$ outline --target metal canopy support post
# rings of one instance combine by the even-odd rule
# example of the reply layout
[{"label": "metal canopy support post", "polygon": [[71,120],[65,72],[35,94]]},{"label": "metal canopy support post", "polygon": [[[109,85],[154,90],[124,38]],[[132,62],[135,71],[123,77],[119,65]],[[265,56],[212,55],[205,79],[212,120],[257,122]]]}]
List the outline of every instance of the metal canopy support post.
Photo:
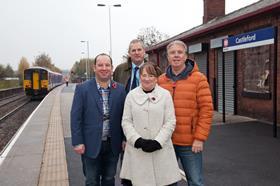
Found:
[{"label": "metal canopy support post", "polygon": [[89,41],[87,41],[87,64],[86,62],[87,68],[86,67],[87,71],[88,74],[87,75],[87,78],[91,79],[91,72],[89,62],[90,62],[89,59]]},{"label": "metal canopy support post", "polygon": [[273,98],[273,137],[277,138],[277,54],[278,36],[277,38],[278,30],[276,26],[274,34],[275,34],[274,40],[275,38],[274,45],[274,75],[274,79]]},{"label": "metal canopy support post", "polygon": [[223,114],[223,123],[227,122],[226,121],[225,114],[226,114],[225,105],[225,54],[223,51],[222,56],[222,86],[223,102],[223,108],[222,106]]},{"label": "metal canopy support post", "polygon": [[[82,40],[79,42],[84,43],[88,44],[87,45],[87,58],[85,66],[86,67],[85,71],[86,69],[86,80],[90,79],[89,78],[89,74],[90,74],[88,71],[89,56],[89,41],[87,40]],[[89,70],[90,72],[90,69]]]}]

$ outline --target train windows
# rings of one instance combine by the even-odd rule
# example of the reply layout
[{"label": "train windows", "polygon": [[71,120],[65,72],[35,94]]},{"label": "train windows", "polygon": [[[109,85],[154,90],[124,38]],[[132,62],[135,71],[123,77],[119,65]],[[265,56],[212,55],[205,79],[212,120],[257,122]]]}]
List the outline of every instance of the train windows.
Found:
[{"label": "train windows", "polygon": [[26,70],[24,74],[24,79],[27,80],[31,80],[31,75],[30,71]]},{"label": "train windows", "polygon": [[43,80],[47,80],[48,79],[47,75],[47,71],[42,71],[41,78]]}]

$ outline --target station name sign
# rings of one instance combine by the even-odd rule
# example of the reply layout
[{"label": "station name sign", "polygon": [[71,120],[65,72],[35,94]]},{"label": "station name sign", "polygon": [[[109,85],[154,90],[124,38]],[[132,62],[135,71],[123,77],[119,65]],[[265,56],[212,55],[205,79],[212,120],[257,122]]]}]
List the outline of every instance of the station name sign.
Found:
[{"label": "station name sign", "polygon": [[231,51],[236,50],[255,47],[271,44],[275,43],[274,42],[275,32],[275,28],[273,27],[269,27],[267,28],[266,28],[242,34],[236,36],[232,36],[224,39],[223,42],[223,52]]}]

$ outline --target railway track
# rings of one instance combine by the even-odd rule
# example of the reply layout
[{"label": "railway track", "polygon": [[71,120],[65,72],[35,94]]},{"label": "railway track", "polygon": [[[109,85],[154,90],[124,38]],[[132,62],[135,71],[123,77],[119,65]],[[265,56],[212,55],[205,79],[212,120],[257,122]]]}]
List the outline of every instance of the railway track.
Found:
[{"label": "railway track", "polygon": [[11,116],[15,113],[16,113],[17,109],[18,110],[30,102],[30,100],[28,100],[26,101],[13,109],[12,110],[1,117],[0,118],[0,125],[2,121]]},{"label": "railway track", "polygon": [[19,95],[11,95],[0,99],[0,102],[2,102],[8,99],[11,99],[18,96]]},{"label": "railway track", "polygon": [[0,90],[0,103],[3,99],[4,100],[8,98],[16,96],[20,94],[22,94],[23,96],[24,92],[22,87],[13,87],[15,88],[1,89]]},{"label": "railway track", "polygon": [[23,97],[16,100],[10,101],[8,103],[4,103],[0,102],[0,154],[1,155],[7,145],[16,133],[21,126],[38,105],[39,105],[40,101],[30,101],[30,99],[26,97]]},{"label": "railway track", "polygon": [[1,121],[10,115],[12,115],[15,111],[19,109],[30,101],[31,100],[27,97],[23,95],[18,95],[9,98],[3,99],[5,100],[0,101],[0,124],[1,122]]},{"label": "railway track", "polygon": [[27,97],[23,94],[16,94],[18,95],[14,95],[4,98],[0,99],[0,107],[2,107],[8,104],[19,100],[22,99],[26,98]]}]

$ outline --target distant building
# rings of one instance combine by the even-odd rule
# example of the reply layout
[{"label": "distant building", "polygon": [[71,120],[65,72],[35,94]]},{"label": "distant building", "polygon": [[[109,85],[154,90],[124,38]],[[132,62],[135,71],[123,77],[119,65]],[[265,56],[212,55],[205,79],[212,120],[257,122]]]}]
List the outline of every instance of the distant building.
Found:
[{"label": "distant building", "polygon": [[17,77],[7,77],[3,78],[3,80],[19,80],[19,78]]}]

